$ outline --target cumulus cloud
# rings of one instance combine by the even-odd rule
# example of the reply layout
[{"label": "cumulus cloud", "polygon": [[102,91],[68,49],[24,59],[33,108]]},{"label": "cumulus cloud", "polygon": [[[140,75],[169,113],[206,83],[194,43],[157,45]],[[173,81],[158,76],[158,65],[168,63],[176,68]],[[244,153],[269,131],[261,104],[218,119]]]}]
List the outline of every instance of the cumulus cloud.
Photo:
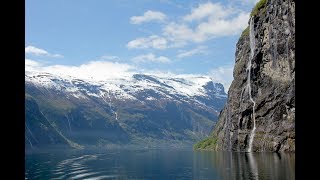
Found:
[{"label": "cumulus cloud", "polygon": [[46,51],[42,49],[34,47],[35,46],[27,46],[25,49],[25,53],[29,54],[40,55],[48,55],[50,54]]},{"label": "cumulus cloud", "polygon": [[166,19],[166,15],[164,13],[157,11],[153,11],[149,10],[147,11],[141,16],[132,16],[130,19],[130,23],[133,24],[140,24],[146,22],[155,21],[162,22]]},{"label": "cumulus cloud", "polygon": [[167,40],[165,38],[157,36],[158,35],[153,35],[146,38],[138,38],[127,43],[127,48],[132,49],[144,49],[148,48],[161,49],[166,49],[167,47]]},{"label": "cumulus cloud", "polygon": [[179,58],[183,58],[188,57],[199,54],[205,54],[209,53],[207,51],[207,47],[205,46],[200,46],[196,48],[188,51],[180,51],[180,53],[176,56]]},{"label": "cumulus cloud", "polygon": [[209,40],[214,38],[230,36],[236,35],[241,33],[245,28],[248,24],[249,16],[250,12],[245,12],[239,9],[236,9],[229,6],[225,6],[218,3],[207,2],[200,4],[196,7],[191,9],[189,14],[187,14],[181,18],[176,21],[167,22],[163,26],[161,30],[161,34],[157,35],[153,35],[148,37],[141,37],[133,40],[127,43],[127,48],[131,49],[136,48],[145,49],[149,48],[158,49],[162,49],[183,47],[189,43],[201,43]]},{"label": "cumulus cloud", "polygon": [[200,4],[197,8],[193,8],[191,11],[191,13],[183,17],[184,20],[187,21],[200,20],[206,17],[212,17],[217,19],[226,17],[233,13],[232,9],[230,8],[223,7],[220,3],[216,3],[214,4],[210,2],[206,2],[208,3]]},{"label": "cumulus cloud", "polygon": [[234,35],[240,33],[247,25],[247,24],[249,17],[249,13],[241,13],[235,17],[231,19],[215,19],[213,18],[206,22],[199,24],[196,30],[196,33],[204,39],[208,39],[211,37],[217,37]]},{"label": "cumulus cloud", "polygon": [[163,35],[175,45],[171,46],[172,47],[180,47],[185,45],[187,41],[193,41],[197,39],[196,34],[192,29],[187,26],[189,25],[184,24],[180,24],[173,22],[171,22],[163,28]]},{"label": "cumulus cloud", "polygon": [[214,81],[219,82],[224,86],[226,94],[227,93],[230,86],[233,80],[233,66],[220,66],[222,67],[215,68],[210,70],[208,74],[210,76],[211,76]]},{"label": "cumulus cloud", "polygon": [[30,46],[25,47],[25,53],[28,54],[39,56],[46,56],[58,58],[64,57],[62,55],[58,54],[52,54],[47,51],[43,49],[32,46],[28,45]]},{"label": "cumulus cloud", "polygon": [[38,71],[39,68],[41,68],[41,64],[39,62],[29,59],[25,59],[25,70],[26,72],[33,71]]},{"label": "cumulus cloud", "polygon": [[134,66],[123,63],[110,62],[106,61],[91,61],[87,63],[78,66],[58,65],[45,65],[33,60],[27,59],[25,61],[25,69],[27,73],[28,71],[35,72],[44,72],[58,75],[69,76],[75,77],[80,79],[97,80],[102,80],[114,78],[118,78],[127,76],[131,76],[136,68]]},{"label": "cumulus cloud", "polygon": [[38,62],[30,59],[25,59],[25,66],[28,67],[34,67],[42,65]]},{"label": "cumulus cloud", "polygon": [[164,56],[161,56],[157,57],[153,54],[151,53],[147,53],[149,54],[145,54],[137,56],[133,58],[132,57],[132,61],[136,63],[149,62],[167,63],[171,62],[170,59]]},{"label": "cumulus cloud", "polygon": [[233,16],[234,12],[235,11],[231,11],[227,8],[220,5],[219,4],[219,8],[221,12],[217,12],[205,13],[197,15],[192,15],[196,13],[194,12],[187,16],[186,15],[184,19],[191,20],[197,19],[198,20],[207,16],[206,20],[199,21],[193,29],[187,24],[183,22],[179,23],[172,22],[166,25],[163,29],[163,35],[173,42],[182,46],[190,42],[195,42],[197,43],[206,41],[214,38],[226,36],[230,36],[238,34],[243,31],[248,24],[249,13],[245,12],[240,12]]}]

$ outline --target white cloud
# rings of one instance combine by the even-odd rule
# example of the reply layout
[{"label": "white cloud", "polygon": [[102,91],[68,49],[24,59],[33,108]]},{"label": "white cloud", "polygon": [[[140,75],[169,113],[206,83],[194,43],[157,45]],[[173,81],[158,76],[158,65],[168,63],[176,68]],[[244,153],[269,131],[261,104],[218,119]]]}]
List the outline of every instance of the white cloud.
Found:
[{"label": "white cloud", "polygon": [[230,86],[233,80],[233,66],[220,66],[222,67],[215,68],[210,70],[208,74],[210,76],[211,76],[214,81],[219,82],[224,86],[226,94],[227,93]]},{"label": "white cloud", "polygon": [[[46,65],[30,59],[25,59],[25,69],[26,73],[39,72],[51,73],[52,74],[64,76],[66,77],[69,76],[81,79],[98,81],[102,81],[107,79],[111,79],[131,77],[133,74],[140,73],[150,74],[155,75],[161,77],[175,77],[190,78],[203,76],[203,74],[179,74],[173,73],[169,71],[166,72],[162,70],[145,70],[128,64],[122,63],[102,61],[91,61],[87,63],[78,66],[60,65]],[[211,77],[214,82],[218,82],[222,83],[225,88],[226,93],[230,86],[233,79],[233,66],[223,66],[210,70],[207,74],[207,76]],[[152,54],[137,56],[136,59],[138,61],[149,61],[166,62],[171,61],[167,58],[162,56],[156,57]]]},{"label": "white cloud", "polygon": [[171,46],[172,47],[180,47],[185,45],[187,41],[197,40],[196,33],[185,24],[180,24],[172,22],[171,22],[163,28],[163,35],[175,45]]},{"label": "white cloud", "polygon": [[[194,42],[198,43],[206,41],[214,38],[239,34],[243,31],[248,24],[249,14],[250,13],[240,12],[235,16],[229,17],[233,12],[224,14],[222,13],[211,13],[208,17],[206,21],[199,22],[193,29],[185,23],[175,23],[173,22],[166,25],[163,29],[163,35],[169,40],[174,43],[182,46],[190,42]],[[224,12],[228,12],[227,8]],[[168,47],[174,47],[173,45]],[[203,17],[199,15],[198,17]]]},{"label": "white cloud", "polygon": [[161,49],[166,49],[167,47],[167,40],[165,38],[157,36],[158,35],[153,35],[146,38],[138,38],[127,43],[127,48],[132,49],[136,48],[137,49],[144,49],[148,48]]},{"label": "white cloud", "polygon": [[176,56],[179,58],[189,57],[197,54],[206,54],[208,53],[206,49],[208,48],[205,46],[200,46],[196,48],[188,51],[180,51],[180,53]]},{"label": "white cloud", "polygon": [[149,10],[147,11],[142,15],[144,16],[132,16],[130,19],[130,23],[133,24],[140,24],[146,22],[155,21],[162,22],[166,19],[166,15],[164,13],[157,11],[153,11]]},{"label": "white cloud", "polygon": [[97,80],[102,80],[122,77],[131,76],[136,67],[127,64],[121,63],[102,61],[91,61],[85,64],[79,66],[57,65],[45,65],[33,60],[27,59],[25,61],[25,69],[27,73],[27,71],[38,72],[43,72],[60,75],[66,76],[70,76],[82,79]]},{"label": "white cloud", "polygon": [[162,56],[156,57],[154,54],[150,53],[149,54],[145,54],[137,56],[133,58],[132,57],[132,61],[137,62],[135,63],[146,62],[152,62],[167,63],[171,62],[170,59],[164,56]]},{"label": "white cloud", "polygon": [[52,54],[43,49],[38,48],[33,46],[29,46],[25,47],[25,52],[26,54],[30,54],[38,56],[48,56],[58,58],[64,57],[62,55],[58,54]]},{"label": "white cloud", "polygon": [[38,71],[38,70],[41,66],[42,65],[38,62],[30,59],[25,59],[25,70],[26,72],[31,71]]},{"label": "white cloud", "polygon": [[42,65],[38,62],[30,59],[25,59],[25,66],[28,67],[36,67]]},{"label": "white cloud", "polygon": [[215,3],[207,2],[199,5],[191,10],[190,13],[180,18],[176,21],[172,21],[167,23],[162,27],[161,31],[161,35],[153,35],[148,37],[144,37],[138,38],[127,43],[127,47],[130,49],[136,48],[145,49],[149,48],[158,49],[162,49],[182,47],[190,43],[201,43],[210,40],[214,38],[230,36],[236,35],[241,33],[245,28],[248,25],[249,15],[251,13],[242,11],[239,9],[233,8],[229,6],[224,6],[219,3]]},{"label": "white cloud", "polygon": [[201,39],[209,39],[213,37],[229,36],[238,34],[243,31],[248,24],[249,14],[250,13],[239,13],[237,17],[230,19],[210,19],[208,20],[210,21],[199,24],[196,29],[196,33],[200,36],[204,38]]},{"label": "white cloud", "polygon": [[105,56],[101,56],[98,60],[99,61],[121,61],[120,57],[111,55],[103,55]]},{"label": "white cloud", "polygon": [[208,3],[200,4],[197,8],[193,8],[191,11],[191,13],[183,17],[184,20],[187,21],[200,20],[206,17],[213,17],[217,19],[226,17],[233,13],[232,9],[230,8],[223,7],[220,3],[216,3],[214,4],[210,2],[206,2]]},{"label": "white cloud", "polygon": [[40,55],[48,55],[50,54],[46,51],[42,49],[34,47],[35,46],[27,46],[25,49],[25,53],[29,54]]},{"label": "white cloud", "polygon": [[243,3],[248,4],[255,4],[260,0],[241,0]]}]

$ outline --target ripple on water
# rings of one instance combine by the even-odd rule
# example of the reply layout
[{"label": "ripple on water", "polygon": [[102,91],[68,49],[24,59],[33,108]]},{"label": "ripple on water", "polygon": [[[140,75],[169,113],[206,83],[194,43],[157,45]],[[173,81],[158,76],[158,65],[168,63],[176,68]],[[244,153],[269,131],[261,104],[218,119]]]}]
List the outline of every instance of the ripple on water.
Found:
[{"label": "ripple on water", "polygon": [[88,167],[83,164],[87,161],[94,160],[98,157],[95,155],[83,155],[79,157],[75,157],[68,159],[62,161],[57,164],[55,169],[51,171],[54,176],[60,176],[52,179],[62,179],[69,178],[75,175],[75,176],[80,175],[86,173],[90,173],[91,171]]},{"label": "ripple on water", "polygon": [[82,180],[99,180],[109,178],[116,178],[120,176],[116,175],[100,175],[102,176],[92,177],[85,178]]},{"label": "ripple on water", "polygon": [[87,172],[89,173],[84,173],[78,174],[74,176],[70,177],[70,179],[75,179],[84,178],[94,175],[101,173],[99,172]]}]

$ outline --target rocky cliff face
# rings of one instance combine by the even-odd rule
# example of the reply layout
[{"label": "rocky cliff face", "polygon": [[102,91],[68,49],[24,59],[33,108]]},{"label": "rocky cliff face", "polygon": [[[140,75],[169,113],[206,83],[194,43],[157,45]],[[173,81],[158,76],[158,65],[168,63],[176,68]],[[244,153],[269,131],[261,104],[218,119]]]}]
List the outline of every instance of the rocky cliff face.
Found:
[{"label": "rocky cliff face", "polygon": [[198,149],[245,151],[295,151],[295,0],[262,0],[257,5],[252,12],[248,27],[241,36],[237,44],[236,51],[236,61],[233,74],[234,78],[229,90],[227,103],[223,110],[221,111],[218,122],[209,138],[201,142],[194,147]]}]

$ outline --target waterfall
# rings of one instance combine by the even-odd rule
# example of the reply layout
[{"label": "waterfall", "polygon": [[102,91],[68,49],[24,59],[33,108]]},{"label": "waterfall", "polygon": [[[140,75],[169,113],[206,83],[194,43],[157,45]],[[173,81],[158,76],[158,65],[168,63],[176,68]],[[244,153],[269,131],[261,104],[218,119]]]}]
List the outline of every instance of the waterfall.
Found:
[{"label": "waterfall", "polygon": [[241,113],[241,107],[242,99],[245,88],[243,88],[240,95],[239,103],[238,114],[239,114],[238,121],[237,136],[238,141],[237,145],[238,151],[240,151],[240,147],[239,136],[240,122],[241,116],[240,111]]},{"label": "waterfall", "polygon": [[118,116],[117,112],[114,111],[112,107],[112,101],[110,96],[110,92],[111,92],[109,89],[108,93],[104,93],[107,94],[109,101],[110,102],[107,102],[104,96],[106,95],[102,96],[100,96],[103,100],[103,101],[109,105],[110,110],[114,115],[115,113],[115,118],[118,122]]},{"label": "waterfall", "polygon": [[109,107],[113,112],[112,108],[111,103],[110,90],[108,92],[109,106]]},{"label": "waterfall", "polygon": [[229,138],[229,148],[228,148],[230,152],[231,150],[231,136],[230,125],[231,121],[230,114],[230,110],[228,107],[228,118],[227,116],[228,120],[228,124]]},{"label": "waterfall", "polygon": [[252,116],[253,122],[253,128],[250,134],[250,136],[248,152],[251,152],[252,150],[252,144],[255,133],[256,128],[255,119],[255,106],[256,104],[252,97],[251,92],[251,68],[252,60],[254,56],[255,46],[254,29],[254,27],[253,16],[250,20],[250,32],[249,30],[250,38],[250,55],[249,60],[247,65],[247,69],[246,69],[248,73],[247,74],[247,87],[249,95],[250,100],[253,104],[252,110],[253,110]]},{"label": "waterfall", "polygon": [[113,114],[114,112],[116,121],[118,121],[118,116],[117,112],[115,112],[112,108],[112,101],[110,95],[110,89],[108,92],[109,106]]},{"label": "waterfall", "polygon": [[116,111],[115,113],[115,117],[118,122],[118,115]]}]

